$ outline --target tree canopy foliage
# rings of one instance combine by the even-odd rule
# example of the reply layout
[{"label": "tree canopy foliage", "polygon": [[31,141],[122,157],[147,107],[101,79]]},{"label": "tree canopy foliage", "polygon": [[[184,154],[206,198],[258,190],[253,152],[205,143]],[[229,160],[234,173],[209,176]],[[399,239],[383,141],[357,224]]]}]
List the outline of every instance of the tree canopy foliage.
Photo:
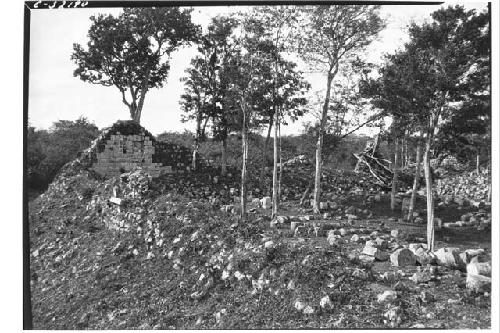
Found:
[{"label": "tree canopy foliage", "polygon": [[99,132],[98,128],[94,124],[84,117],[81,117],[75,121],[65,120],[55,121],[49,130],[37,130],[33,127],[28,127],[27,140],[27,176],[30,187],[37,190],[43,190],[52,180],[63,165],[77,157],[78,153],[89,147],[90,143],[96,138]]},{"label": "tree canopy foliage", "polygon": [[170,71],[169,57],[172,52],[196,39],[199,28],[191,22],[191,10],[187,9],[181,10],[177,7],[162,7],[158,8],[124,8],[124,12],[117,16],[101,14],[89,17],[92,23],[88,33],[89,41],[86,49],[79,44],[74,44],[72,58],[77,66],[73,75],[86,82],[108,86],[116,86],[122,95],[122,102],[128,107],[131,119],[139,123],[146,94],[149,89],[162,87]]},{"label": "tree canopy foliage", "polygon": [[[445,143],[467,141],[475,135],[483,135],[488,132],[490,107],[489,102],[489,75],[483,75],[489,72],[489,45],[490,37],[488,17],[487,13],[476,14],[474,10],[467,11],[461,6],[452,6],[435,11],[431,16],[433,20],[420,25],[412,24],[409,28],[410,40],[403,49],[387,57],[387,62],[379,71],[380,77],[367,83],[364,88],[364,92],[372,96],[374,105],[384,109],[393,117],[393,128],[396,133],[410,129],[425,138],[424,168],[426,179],[428,238],[428,245],[431,250],[434,245],[434,228],[432,182],[430,167],[430,155],[438,148],[442,150],[456,150],[456,143],[447,148]],[[464,128],[469,123],[479,125]]]},{"label": "tree canopy foliage", "polygon": [[323,71],[326,75],[326,89],[319,126],[316,150],[316,164],[314,194],[314,212],[319,213],[319,206],[321,191],[321,176],[323,143],[328,119],[328,113],[333,81],[337,75],[342,62],[356,51],[360,51],[374,40],[377,35],[384,27],[384,23],[379,14],[380,6],[364,5],[328,5],[323,6],[312,6],[303,8],[301,18],[301,31],[297,32],[296,36],[298,52],[311,67]]}]

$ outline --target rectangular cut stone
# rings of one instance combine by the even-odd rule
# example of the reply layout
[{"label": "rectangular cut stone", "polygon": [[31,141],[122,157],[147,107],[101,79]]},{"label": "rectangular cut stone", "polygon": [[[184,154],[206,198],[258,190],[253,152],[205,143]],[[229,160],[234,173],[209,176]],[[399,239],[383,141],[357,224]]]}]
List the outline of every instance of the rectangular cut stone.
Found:
[{"label": "rectangular cut stone", "polygon": [[394,253],[392,253],[390,257],[391,263],[394,266],[412,266],[416,264],[416,260],[415,256],[412,251],[406,248],[396,250]]},{"label": "rectangular cut stone", "polygon": [[118,205],[122,205],[123,202],[121,198],[119,198],[113,197],[109,199],[110,202],[115,204]]}]

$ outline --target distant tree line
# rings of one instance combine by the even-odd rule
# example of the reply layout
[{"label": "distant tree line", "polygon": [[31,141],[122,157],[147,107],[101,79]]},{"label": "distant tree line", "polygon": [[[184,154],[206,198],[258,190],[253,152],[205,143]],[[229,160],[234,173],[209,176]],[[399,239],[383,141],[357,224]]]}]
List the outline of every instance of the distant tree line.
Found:
[{"label": "distant tree line", "polygon": [[96,125],[83,117],[81,117],[75,121],[67,120],[60,120],[56,122],[47,130],[42,129],[38,130],[31,126],[28,127],[27,134],[27,141],[26,168],[28,185],[29,189],[37,191],[44,191],[64,164],[76,158],[79,152],[89,147],[91,142],[98,136],[99,130]]},{"label": "distant tree line", "polygon": [[[28,186],[32,191],[40,192],[46,189],[63,165],[78,157],[78,153],[88,148],[93,140],[97,138],[99,131],[96,125],[84,117],[74,120],[60,120],[56,122],[48,129],[37,129],[32,126],[28,126],[27,139],[27,153],[26,157]],[[307,125],[300,135],[282,136],[282,153],[284,161],[298,155],[306,155],[310,160],[314,160],[314,134]],[[371,138],[364,136],[353,135],[342,142],[336,149],[337,156],[328,156],[325,162],[328,166],[344,169],[352,169],[355,163],[352,154],[361,150]],[[232,135],[228,137],[226,161],[229,168],[238,169],[241,165],[241,138],[236,135]],[[249,147],[252,171],[259,170],[262,164],[261,148],[267,137],[254,132],[249,139]],[[158,140],[174,143],[192,149],[197,133],[186,131],[181,133],[175,132],[164,132],[157,136]],[[218,141],[206,140],[200,143],[199,152],[204,159],[211,160],[216,166],[220,165],[222,156]],[[267,151],[266,160],[272,160],[272,151]],[[273,167],[268,162],[265,167]]]}]

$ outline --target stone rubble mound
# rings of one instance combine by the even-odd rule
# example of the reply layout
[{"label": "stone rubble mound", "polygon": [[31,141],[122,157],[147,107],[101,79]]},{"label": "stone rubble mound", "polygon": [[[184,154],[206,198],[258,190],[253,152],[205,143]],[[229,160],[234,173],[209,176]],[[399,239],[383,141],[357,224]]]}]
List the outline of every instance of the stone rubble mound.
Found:
[{"label": "stone rubble mound", "polygon": [[[153,135],[141,126],[133,121],[118,121],[110,127],[103,129],[98,137],[91,143],[90,147],[80,153],[76,159],[64,165],[59,174],[67,177],[78,173],[83,170],[92,170],[103,176],[116,176],[122,173],[131,171],[138,166],[156,177],[164,173],[178,173],[188,171],[192,158],[192,152],[188,149],[178,145],[165,142],[157,141]],[[200,164],[204,165],[204,161],[200,159]]]},{"label": "stone rubble mound", "polygon": [[483,206],[489,203],[488,197],[489,187],[491,183],[491,173],[489,169],[481,169],[479,176],[476,171],[471,171],[454,175],[437,180],[436,191],[437,195],[446,203],[454,202],[461,206],[468,205]]}]

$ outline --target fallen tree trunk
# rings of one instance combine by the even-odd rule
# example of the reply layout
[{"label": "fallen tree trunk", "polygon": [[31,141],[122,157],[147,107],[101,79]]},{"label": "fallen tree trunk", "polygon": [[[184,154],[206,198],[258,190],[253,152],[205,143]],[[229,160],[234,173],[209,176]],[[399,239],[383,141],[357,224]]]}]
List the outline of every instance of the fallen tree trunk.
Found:
[{"label": "fallen tree trunk", "polygon": [[[362,152],[358,154],[352,154],[358,159],[358,163],[364,167],[366,167],[367,171],[375,178],[380,185],[385,186],[389,186],[392,182],[393,176],[393,172],[389,167],[391,162],[385,159],[379,158]],[[358,170],[362,169],[360,167]]]}]

